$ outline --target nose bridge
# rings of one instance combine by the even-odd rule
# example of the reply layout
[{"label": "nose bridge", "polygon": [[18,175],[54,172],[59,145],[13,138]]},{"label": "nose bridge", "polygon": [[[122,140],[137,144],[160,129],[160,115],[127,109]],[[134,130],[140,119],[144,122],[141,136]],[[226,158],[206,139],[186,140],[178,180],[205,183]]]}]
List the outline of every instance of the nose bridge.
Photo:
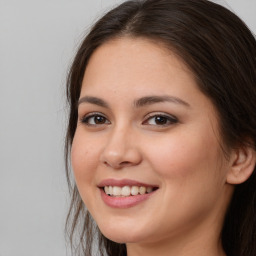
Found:
[{"label": "nose bridge", "polygon": [[139,163],[141,158],[139,151],[137,147],[135,137],[134,139],[135,131],[130,126],[122,124],[124,125],[116,125],[111,131],[108,135],[104,149],[101,156],[101,160],[105,165],[110,166],[118,169],[127,166],[135,165]]},{"label": "nose bridge", "polygon": [[121,155],[125,152],[127,147],[128,147],[127,142],[128,132],[128,128],[126,127],[115,127],[111,132],[108,138],[107,144],[105,150],[109,152],[116,152],[116,154],[118,153]]}]

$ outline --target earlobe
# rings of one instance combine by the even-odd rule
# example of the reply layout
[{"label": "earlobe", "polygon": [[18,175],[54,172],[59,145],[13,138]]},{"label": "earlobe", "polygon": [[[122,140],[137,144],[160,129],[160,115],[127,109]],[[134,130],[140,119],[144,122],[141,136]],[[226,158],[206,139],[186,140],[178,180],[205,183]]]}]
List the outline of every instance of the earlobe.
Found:
[{"label": "earlobe", "polygon": [[248,146],[246,147],[242,147],[238,149],[234,150],[234,151],[230,160],[231,160],[231,167],[227,174],[227,183],[232,184],[240,184],[244,182],[250,177],[254,170],[256,161],[256,153],[254,149]]}]

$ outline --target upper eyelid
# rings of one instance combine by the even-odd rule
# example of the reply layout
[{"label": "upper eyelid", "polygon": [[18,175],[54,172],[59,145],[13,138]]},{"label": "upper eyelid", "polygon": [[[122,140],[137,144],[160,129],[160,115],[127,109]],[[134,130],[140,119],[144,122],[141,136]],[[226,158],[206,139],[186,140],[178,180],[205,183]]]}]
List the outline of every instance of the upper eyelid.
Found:
[{"label": "upper eyelid", "polygon": [[81,117],[82,118],[88,117],[96,115],[99,115],[104,117],[107,118],[107,116],[101,112],[97,111],[92,111],[94,112],[89,112],[85,114],[82,114]]},{"label": "upper eyelid", "polygon": [[174,115],[163,112],[153,112],[151,113],[150,113],[144,116],[145,119],[157,116],[169,117],[173,119],[178,120],[178,118]]},{"label": "upper eyelid", "polygon": [[78,119],[82,122],[86,119],[87,119],[94,116],[101,116],[105,118],[110,122],[109,118],[104,114],[100,112],[89,112],[89,113],[81,115],[80,119],[79,117]]}]

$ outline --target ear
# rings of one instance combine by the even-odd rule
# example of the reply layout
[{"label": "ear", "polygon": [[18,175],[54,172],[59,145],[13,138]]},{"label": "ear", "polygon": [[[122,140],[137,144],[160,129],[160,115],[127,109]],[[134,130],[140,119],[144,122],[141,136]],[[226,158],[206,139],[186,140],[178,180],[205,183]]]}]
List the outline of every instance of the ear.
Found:
[{"label": "ear", "polygon": [[240,184],[244,182],[250,177],[254,170],[256,161],[256,154],[255,150],[251,147],[249,146],[245,146],[247,147],[243,147],[236,149],[233,151],[230,159],[231,163],[231,167],[228,172],[227,175],[227,183],[232,184]]}]

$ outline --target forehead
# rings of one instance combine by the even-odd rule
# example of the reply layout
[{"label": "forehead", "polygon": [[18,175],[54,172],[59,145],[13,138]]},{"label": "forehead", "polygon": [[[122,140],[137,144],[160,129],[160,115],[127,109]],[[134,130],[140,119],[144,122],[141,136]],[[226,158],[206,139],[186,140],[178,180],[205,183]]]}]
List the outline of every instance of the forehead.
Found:
[{"label": "forehead", "polygon": [[140,87],[147,86],[143,89],[151,90],[150,89],[153,84],[160,89],[162,84],[179,84],[183,80],[184,80],[191,85],[197,87],[197,84],[191,71],[178,56],[168,49],[167,49],[163,43],[142,38],[133,38],[125,37],[112,40],[105,43],[95,50],[90,59],[85,71],[83,82],[83,88],[89,89],[88,87],[93,85],[96,90],[96,85],[101,84],[101,90],[110,82],[112,88],[124,86],[128,84],[130,89],[134,89],[134,85],[139,90]]},{"label": "forehead", "polygon": [[[160,65],[159,59],[160,57],[162,62],[164,61],[170,63],[171,58],[172,63],[178,67],[185,70],[186,72],[190,72],[192,76],[193,74],[181,58],[172,50],[167,47],[167,45],[159,41],[142,37],[132,37],[124,36],[126,37],[116,38],[109,40],[97,48],[93,53],[89,60],[89,64],[94,61],[98,60],[98,58],[111,60],[116,62],[110,62],[113,64],[117,63],[119,60],[126,61],[128,65],[129,63],[136,64],[139,60],[140,64],[146,64],[153,59],[156,65]],[[149,64],[152,65],[152,63]]]}]

